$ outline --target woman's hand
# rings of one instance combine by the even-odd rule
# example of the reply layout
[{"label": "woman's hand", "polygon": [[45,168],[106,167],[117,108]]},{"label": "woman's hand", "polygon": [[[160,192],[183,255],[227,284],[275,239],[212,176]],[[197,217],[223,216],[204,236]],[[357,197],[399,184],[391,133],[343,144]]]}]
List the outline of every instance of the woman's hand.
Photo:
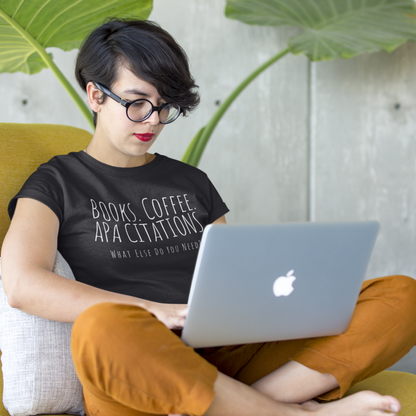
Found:
[{"label": "woman's hand", "polygon": [[183,329],[185,321],[186,316],[188,311],[188,305],[184,304],[168,304],[153,302],[148,302],[148,305],[146,305],[146,309],[156,317],[160,321],[166,326],[170,329]]}]

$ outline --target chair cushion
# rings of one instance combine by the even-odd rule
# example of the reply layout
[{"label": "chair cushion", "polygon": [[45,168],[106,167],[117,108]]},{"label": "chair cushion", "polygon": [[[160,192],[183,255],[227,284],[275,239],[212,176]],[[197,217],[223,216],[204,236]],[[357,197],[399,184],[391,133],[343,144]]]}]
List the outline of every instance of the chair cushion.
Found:
[{"label": "chair cushion", "polygon": [[[72,324],[48,320],[30,315],[9,306],[0,279],[0,346],[4,385],[3,398],[4,406],[12,416],[46,414],[58,414],[67,413],[77,415],[84,415],[82,387],[76,375],[72,360],[70,348],[70,340]],[[53,271],[64,277],[75,280],[69,265],[58,252],[56,257]]]},{"label": "chair cushion", "polygon": [[400,416],[412,416],[416,415],[416,375],[404,372],[394,371],[384,371],[376,375],[358,383],[347,391],[346,396],[353,394],[359,391],[368,390],[374,391],[383,395],[390,395],[395,397],[400,401],[402,408],[400,412]]},{"label": "chair cushion", "polygon": [[0,141],[2,145],[0,156],[0,187],[1,191],[0,206],[0,247],[10,223],[7,211],[8,202],[15,196],[31,173],[35,171],[39,165],[46,162],[56,155],[82,150],[91,140],[92,134],[82,129],[63,125],[13,123],[0,123]]}]

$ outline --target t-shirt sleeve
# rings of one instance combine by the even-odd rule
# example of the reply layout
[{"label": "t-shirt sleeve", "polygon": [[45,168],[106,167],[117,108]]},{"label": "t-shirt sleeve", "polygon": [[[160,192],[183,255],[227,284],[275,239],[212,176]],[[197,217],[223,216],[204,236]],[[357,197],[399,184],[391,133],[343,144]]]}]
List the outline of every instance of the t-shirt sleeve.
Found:
[{"label": "t-shirt sleeve", "polygon": [[17,195],[13,197],[8,206],[8,212],[11,219],[13,217],[18,199],[23,198],[28,198],[36,200],[48,206],[57,216],[61,224],[63,217],[63,190],[61,186],[62,182],[54,169],[47,165],[41,165],[27,180]]},{"label": "t-shirt sleeve", "polygon": [[208,178],[209,184],[209,188],[211,204],[211,210],[209,216],[209,223],[212,223],[227,213],[229,210],[227,206],[223,201],[220,195],[217,190],[209,179]]}]

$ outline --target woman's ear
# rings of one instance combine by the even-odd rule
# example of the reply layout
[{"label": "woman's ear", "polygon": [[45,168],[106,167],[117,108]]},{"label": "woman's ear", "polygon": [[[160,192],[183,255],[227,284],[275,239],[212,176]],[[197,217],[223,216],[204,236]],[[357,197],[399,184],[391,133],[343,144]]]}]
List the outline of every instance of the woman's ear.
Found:
[{"label": "woman's ear", "polygon": [[86,90],[89,104],[92,110],[93,111],[97,113],[100,111],[101,106],[101,102],[103,93],[95,86],[93,82],[89,82],[87,85]]}]

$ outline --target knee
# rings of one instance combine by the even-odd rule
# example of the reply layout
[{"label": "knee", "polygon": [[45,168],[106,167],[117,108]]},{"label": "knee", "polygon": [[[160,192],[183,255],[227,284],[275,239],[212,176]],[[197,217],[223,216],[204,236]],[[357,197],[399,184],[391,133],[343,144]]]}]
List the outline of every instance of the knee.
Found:
[{"label": "knee", "polygon": [[85,381],[87,377],[91,377],[91,366],[92,364],[103,368],[116,356],[131,343],[133,338],[135,341],[136,348],[140,346],[140,341],[143,330],[150,320],[156,320],[151,314],[143,309],[136,306],[112,303],[99,303],[85,310],[76,320],[72,328],[71,341],[71,349],[73,361],[78,375],[81,381]]},{"label": "knee", "polygon": [[152,319],[152,315],[143,309],[136,306],[112,303],[101,303],[92,306],[81,313],[74,323],[71,336],[71,346],[73,357],[86,357],[92,354],[94,355],[102,349],[108,350],[110,345],[115,345],[121,342],[125,339],[131,329],[132,322],[134,325],[134,332],[140,333],[143,320],[148,319]]},{"label": "knee", "polygon": [[416,280],[408,276],[400,275],[389,276],[390,290],[386,292],[392,294],[388,297],[387,301],[393,306],[394,310],[390,324],[400,330],[396,334],[396,340],[392,343],[401,343],[401,346],[403,354],[407,353],[416,343]]},{"label": "knee", "polygon": [[107,303],[101,303],[92,306],[81,313],[74,323],[71,336],[73,340],[81,340],[87,337],[89,341],[100,339],[109,330],[117,316],[117,304]]},{"label": "knee", "polygon": [[381,301],[383,304],[392,308],[398,313],[412,317],[416,316],[416,280],[408,276],[402,275],[392,275],[364,282],[364,290],[361,295],[363,295],[362,299],[372,299]]},{"label": "knee", "polygon": [[409,318],[415,319],[416,313],[416,280],[408,276],[402,275],[395,275],[384,278],[385,282],[382,288],[385,297],[388,298],[396,310]]},{"label": "knee", "polygon": [[414,278],[404,275],[397,275],[391,277],[397,282],[396,284],[404,288],[404,290],[407,290],[412,293],[412,295],[416,294],[416,281]]},{"label": "knee", "polygon": [[73,357],[84,357],[84,358],[95,350],[95,345],[99,346],[106,342],[105,340],[112,331],[113,321],[117,316],[114,304],[108,303],[100,303],[89,308],[82,312],[74,322],[71,335],[71,347]]},{"label": "knee", "polygon": [[401,275],[396,277],[397,281],[397,285],[401,288],[402,298],[406,301],[406,305],[411,308],[412,308],[416,315],[416,281],[414,278],[407,276]]},{"label": "knee", "polygon": [[404,298],[411,298],[415,299],[416,293],[416,281],[414,278],[404,275],[396,275],[388,277],[389,281],[389,284],[401,294],[404,294]]}]

